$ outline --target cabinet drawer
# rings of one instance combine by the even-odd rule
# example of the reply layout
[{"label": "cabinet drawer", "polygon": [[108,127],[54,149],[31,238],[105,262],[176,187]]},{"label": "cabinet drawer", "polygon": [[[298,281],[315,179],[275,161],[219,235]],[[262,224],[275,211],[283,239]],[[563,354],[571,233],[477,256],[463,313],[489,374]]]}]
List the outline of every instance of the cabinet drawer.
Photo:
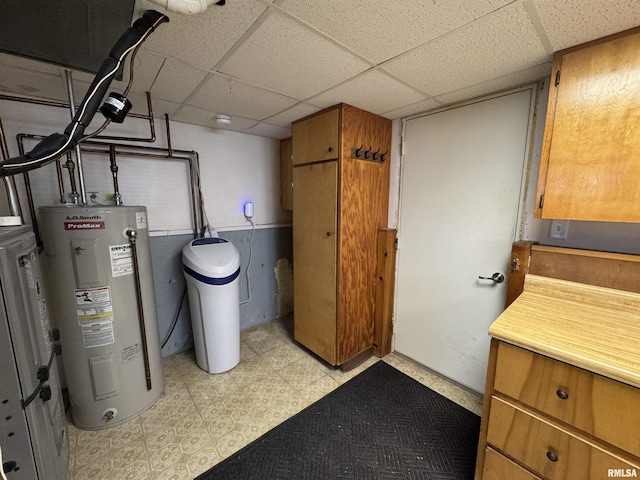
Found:
[{"label": "cabinet drawer", "polygon": [[340,110],[336,108],[314,116],[293,123],[292,128],[292,161],[293,165],[298,165],[333,159],[337,159],[339,154],[339,124]]},{"label": "cabinet drawer", "polygon": [[584,370],[505,343],[499,343],[494,389],[536,409],[635,455],[640,457],[640,389],[635,388]]},{"label": "cabinet drawer", "polygon": [[599,447],[575,436],[569,431],[550,423],[544,419],[495,397],[492,397],[487,438],[489,445],[517,460],[531,470],[550,480],[578,480],[607,478],[610,470],[636,471],[636,475],[640,474],[640,467],[630,464]]},{"label": "cabinet drawer", "polygon": [[540,480],[539,478],[489,447],[486,448],[485,456],[482,480]]}]

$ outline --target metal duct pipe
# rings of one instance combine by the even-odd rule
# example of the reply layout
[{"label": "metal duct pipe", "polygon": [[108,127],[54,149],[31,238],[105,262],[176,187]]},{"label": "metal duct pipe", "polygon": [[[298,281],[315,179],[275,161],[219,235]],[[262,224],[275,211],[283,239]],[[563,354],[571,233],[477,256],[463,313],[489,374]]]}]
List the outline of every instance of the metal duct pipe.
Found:
[{"label": "metal duct pipe", "polygon": [[213,4],[221,6],[225,5],[226,0],[149,0],[153,3],[162,7],[169,12],[191,15],[201,13]]}]

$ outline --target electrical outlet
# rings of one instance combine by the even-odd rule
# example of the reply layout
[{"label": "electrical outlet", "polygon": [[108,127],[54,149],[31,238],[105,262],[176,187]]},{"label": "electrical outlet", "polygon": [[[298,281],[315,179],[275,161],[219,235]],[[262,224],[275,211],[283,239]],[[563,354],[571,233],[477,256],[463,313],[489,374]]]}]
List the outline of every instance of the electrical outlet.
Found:
[{"label": "electrical outlet", "polygon": [[569,221],[567,220],[552,220],[549,233],[550,238],[558,239],[562,239],[566,240],[568,235]]}]

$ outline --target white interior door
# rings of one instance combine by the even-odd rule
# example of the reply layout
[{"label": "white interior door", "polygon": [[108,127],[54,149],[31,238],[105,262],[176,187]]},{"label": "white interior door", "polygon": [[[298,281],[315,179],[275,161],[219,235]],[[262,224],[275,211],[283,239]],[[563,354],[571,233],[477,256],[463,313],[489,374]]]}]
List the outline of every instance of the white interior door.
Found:
[{"label": "white interior door", "polygon": [[488,327],[503,310],[507,284],[478,278],[499,273],[507,277],[511,247],[516,235],[535,90],[531,88],[408,120],[405,125],[405,145],[402,172],[399,229],[398,273],[395,325],[395,350],[440,373],[479,392],[484,390],[489,346]]}]

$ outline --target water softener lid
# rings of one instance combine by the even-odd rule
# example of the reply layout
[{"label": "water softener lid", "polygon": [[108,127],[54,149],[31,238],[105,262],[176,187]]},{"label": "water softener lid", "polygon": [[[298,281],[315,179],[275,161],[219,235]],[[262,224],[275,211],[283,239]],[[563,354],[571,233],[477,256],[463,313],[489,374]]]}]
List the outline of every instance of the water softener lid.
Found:
[{"label": "water softener lid", "polygon": [[222,278],[234,274],[238,269],[240,265],[240,259],[239,252],[235,246],[227,240],[220,238],[201,238],[192,241],[183,248],[183,262],[185,266],[200,274],[214,278]]}]

